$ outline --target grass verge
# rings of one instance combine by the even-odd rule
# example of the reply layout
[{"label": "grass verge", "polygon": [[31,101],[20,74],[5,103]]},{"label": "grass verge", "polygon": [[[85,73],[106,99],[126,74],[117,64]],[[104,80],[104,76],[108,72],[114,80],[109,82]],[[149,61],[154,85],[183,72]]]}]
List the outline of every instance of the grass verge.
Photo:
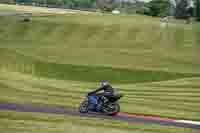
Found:
[{"label": "grass verge", "polygon": [[36,113],[24,113],[12,112],[0,111],[0,127],[1,131],[5,133],[10,132],[16,132],[14,133],[23,132],[27,132],[34,133],[36,132],[41,133],[46,132],[50,133],[57,132],[62,133],[67,132],[74,133],[72,132],[85,133],[91,133],[96,132],[96,133],[100,132],[107,133],[122,133],[120,132],[127,133],[133,133],[131,132],[138,133],[175,133],[179,132],[186,133],[196,133],[199,131],[197,130],[189,129],[187,128],[169,127],[154,125],[134,124],[123,122],[108,120],[99,119],[93,118],[84,118],[74,117],[59,115],[51,115]]}]

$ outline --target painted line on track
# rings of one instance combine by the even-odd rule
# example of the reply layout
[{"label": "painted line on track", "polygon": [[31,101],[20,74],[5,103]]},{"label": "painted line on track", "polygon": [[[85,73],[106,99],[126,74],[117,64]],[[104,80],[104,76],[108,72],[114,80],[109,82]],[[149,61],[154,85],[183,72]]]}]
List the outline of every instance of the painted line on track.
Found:
[{"label": "painted line on track", "polygon": [[117,114],[119,115],[117,116],[121,116],[124,117],[122,116],[126,117],[135,118],[139,118],[149,120],[166,121],[164,122],[174,122],[177,120],[168,118],[163,118],[156,116],[147,116],[143,115],[133,114],[121,112]]},{"label": "painted line on track", "polygon": [[176,120],[177,123],[183,123],[188,124],[199,125],[200,127],[200,122],[199,121],[195,121],[185,120]]},{"label": "painted line on track", "polygon": [[137,118],[147,120],[153,121],[166,122],[175,123],[190,124],[200,126],[200,121],[184,120],[178,120],[169,118],[165,118],[157,116],[150,116],[138,114],[133,114],[121,112],[117,114],[117,116],[124,117],[133,118]]}]

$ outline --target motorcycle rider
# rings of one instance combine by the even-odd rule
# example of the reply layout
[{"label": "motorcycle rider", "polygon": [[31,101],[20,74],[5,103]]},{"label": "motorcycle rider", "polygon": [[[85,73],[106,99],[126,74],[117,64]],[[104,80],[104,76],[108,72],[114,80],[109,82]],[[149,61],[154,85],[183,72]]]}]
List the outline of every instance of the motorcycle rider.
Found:
[{"label": "motorcycle rider", "polygon": [[[87,94],[90,95],[95,95],[99,97],[98,101],[97,110],[100,110],[102,104],[106,102],[107,98],[110,97],[114,96],[115,90],[114,92],[114,88],[112,88],[112,87],[109,83],[108,81],[102,81],[100,84],[100,88],[96,89],[96,90],[89,93]],[[97,93],[100,92],[103,91],[103,93]]]},{"label": "motorcycle rider", "polygon": [[[101,95],[107,97],[108,95],[108,97],[113,95],[114,94],[114,90],[111,85],[110,85],[108,81],[102,81],[100,85],[100,86],[101,87],[96,90],[89,93],[87,94],[90,95],[96,95],[94,94]],[[96,94],[101,91],[105,91],[102,93]]]}]

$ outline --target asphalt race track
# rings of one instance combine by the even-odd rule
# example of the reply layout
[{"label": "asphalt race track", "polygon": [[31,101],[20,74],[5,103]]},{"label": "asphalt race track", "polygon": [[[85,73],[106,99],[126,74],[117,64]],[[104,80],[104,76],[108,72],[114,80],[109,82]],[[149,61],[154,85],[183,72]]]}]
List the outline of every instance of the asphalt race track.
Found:
[{"label": "asphalt race track", "polygon": [[27,105],[23,105],[11,103],[0,103],[0,110],[5,110],[23,112],[34,112],[43,113],[58,114],[74,116],[89,117],[94,117],[104,119],[108,119],[126,121],[132,123],[137,123],[154,124],[158,124],[168,126],[173,126],[190,128],[199,129],[200,131],[200,122],[191,121],[185,120],[179,120],[164,118],[159,117],[155,116],[148,116],[140,115],[125,113],[121,112],[115,116],[107,116],[100,114],[95,113],[81,114],[75,109],[68,109],[60,107],[51,107],[43,106]]}]

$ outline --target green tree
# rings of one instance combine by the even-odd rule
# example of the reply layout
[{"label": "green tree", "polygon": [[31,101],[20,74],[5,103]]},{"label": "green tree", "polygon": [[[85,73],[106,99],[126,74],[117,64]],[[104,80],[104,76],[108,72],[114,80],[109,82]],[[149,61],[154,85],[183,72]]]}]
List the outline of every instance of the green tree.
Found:
[{"label": "green tree", "polygon": [[73,0],[73,1],[77,7],[84,8],[91,8],[93,5],[95,1],[96,0]]},{"label": "green tree", "polygon": [[93,6],[96,1],[97,0],[62,0],[64,5],[66,6],[64,7],[73,8],[89,8],[93,7]]},{"label": "green tree", "polygon": [[31,0],[16,0],[16,3],[31,3],[33,1]]},{"label": "green tree", "polygon": [[98,8],[99,8],[104,11],[112,11],[114,9],[118,6],[118,3],[114,0],[97,0],[97,4]]},{"label": "green tree", "polygon": [[182,0],[178,2],[177,1],[176,12],[175,14],[176,18],[183,18],[183,19],[187,18],[187,11],[188,1],[186,0]]},{"label": "green tree", "polygon": [[33,3],[36,3],[40,5],[41,4],[46,4],[46,0],[32,0]]},{"label": "green tree", "polygon": [[50,5],[56,5],[58,2],[58,0],[46,0],[47,4]]},{"label": "green tree", "polygon": [[196,12],[197,20],[200,21],[200,0],[196,0]]},{"label": "green tree", "polygon": [[153,0],[149,2],[148,6],[150,11],[150,15],[153,16],[161,16],[159,17],[167,16],[169,12],[169,8],[170,4],[168,0]]}]

